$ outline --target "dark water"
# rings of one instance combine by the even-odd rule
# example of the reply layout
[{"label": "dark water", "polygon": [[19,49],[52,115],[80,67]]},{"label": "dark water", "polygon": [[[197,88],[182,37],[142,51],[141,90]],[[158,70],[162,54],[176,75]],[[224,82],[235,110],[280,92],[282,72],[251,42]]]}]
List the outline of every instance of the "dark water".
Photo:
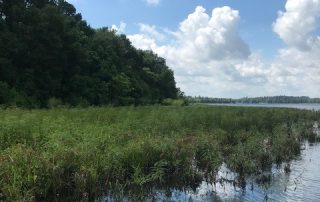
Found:
[{"label": "dark water", "polygon": [[209,105],[222,106],[233,106],[250,107],[258,107],[275,108],[294,108],[299,109],[316,110],[320,110],[320,104],[315,103],[305,104],[243,104],[239,103],[235,104],[213,104],[209,103]]}]

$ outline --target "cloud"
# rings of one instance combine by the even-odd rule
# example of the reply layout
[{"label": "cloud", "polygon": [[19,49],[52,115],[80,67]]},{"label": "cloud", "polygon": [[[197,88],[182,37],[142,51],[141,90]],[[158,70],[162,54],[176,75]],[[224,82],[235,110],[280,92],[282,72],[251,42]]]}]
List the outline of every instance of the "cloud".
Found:
[{"label": "cloud", "polygon": [[204,61],[229,59],[240,58],[245,58],[249,56],[250,52],[248,45],[242,40],[237,31],[237,25],[240,18],[239,16],[239,12],[228,7],[214,8],[210,17],[206,12],[205,8],[198,6],[193,13],[189,15],[187,19],[183,21],[180,25],[179,31],[176,33],[179,45],[178,49],[181,49],[183,57],[194,58],[192,59]]},{"label": "cloud", "polygon": [[144,0],[147,4],[151,6],[155,6],[159,4],[160,2],[160,0]]},{"label": "cloud", "polygon": [[278,57],[271,64],[268,77],[269,77],[269,82],[273,87],[275,91],[282,89],[291,94],[302,95],[308,95],[314,97],[319,97],[320,87],[320,59],[319,57],[320,51],[319,47],[314,48],[310,51],[302,51],[296,48],[288,47],[289,48],[279,50]]},{"label": "cloud", "polygon": [[199,6],[181,22],[175,31],[161,29],[151,25],[139,24],[140,29],[138,34],[128,36],[134,46],[138,48],[152,50],[166,59],[167,63],[174,71],[177,84],[187,95],[198,95],[220,97],[232,97],[278,95],[299,95],[320,96],[320,37],[316,36],[315,32],[320,11],[319,6],[320,0],[287,0],[285,12],[279,12],[279,16],[273,24],[273,29],[289,47],[279,50],[273,61],[267,61],[259,53],[250,51],[250,47],[242,38],[238,30],[240,15],[238,11],[226,6],[213,9],[210,16],[204,8]]},{"label": "cloud", "polygon": [[136,34],[134,35],[130,35],[128,36],[129,40],[133,43],[134,46],[140,49],[147,50],[154,50],[158,48],[158,46],[155,40],[149,37],[145,37],[144,35],[140,34]]},{"label": "cloud", "polygon": [[[193,81],[197,80],[208,87],[215,81],[217,84],[217,76],[220,83],[225,80],[232,82],[239,79],[243,81],[243,77],[252,77],[252,75],[243,75],[238,72],[241,67],[236,68],[236,64],[242,63],[243,60],[248,60],[251,54],[248,46],[240,36],[237,27],[240,19],[239,12],[228,7],[214,8],[211,15],[208,15],[203,7],[198,6],[187,18],[180,23],[179,27],[176,31],[160,30],[155,26],[139,24],[140,29],[138,34],[128,36],[135,47],[142,49],[149,49],[154,51],[162,57],[166,58],[168,65],[174,69],[178,84],[182,89],[188,93],[192,91],[196,92],[199,85],[192,85]],[[163,40],[163,38],[172,38],[171,42],[164,45],[160,45],[159,41]]]},{"label": "cloud", "polygon": [[314,44],[319,44],[319,38],[313,35],[313,33],[317,27],[317,20],[320,16],[320,0],[288,0],[285,7],[286,11],[284,12],[279,12],[279,15],[276,21],[273,25],[273,29],[280,37],[285,42],[290,46],[295,47],[301,50],[311,49]]},{"label": "cloud", "polygon": [[160,41],[161,41],[165,40],[166,36],[163,34],[157,31],[157,30],[156,26],[152,25],[145,24],[141,23],[137,24],[139,25],[140,29],[139,29],[141,33],[143,33],[148,36],[156,39]]},{"label": "cloud", "polygon": [[160,42],[166,39],[166,35],[161,33],[158,30],[157,32],[157,27],[153,25],[149,25],[141,23],[138,24],[139,28],[140,34],[128,35],[129,40],[133,43],[135,47],[146,50],[153,50],[158,49],[158,45],[157,42]]},{"label": "cloud", "polygon": [[119,26],[115,25],[113,25],[112,24],[111,29],[116,31],[116,32],[120,34],[124,33],[127,25],[126,23],[121,21]]},{"label": "cloud", "polygon": [[[198,6],[193,13],[189,15],[187,19],[180,23],[179,31],[170,33],[175,37],[174,44],[156,48],[158,52],[167,51],[175,55],[182,60],[186,58],[200,62],[207,62],[213,60],[236,59],[246,58],[251,54],[248,46],[239,35],[237,31],[237,26],[239,19],[239,12],[228,7],[217,8],[212,11],[212,16],[208,15],[203,7]],[[155,26],[148,26],[140,23],[140,33],[133,36],[128,36],[136,47],[145,49],[147,46],[150,49],[155,49],[154,43],[150,43],[152,38],[155,42],[166,37],[157,31]],[[138,38],[142,40],[137,41]]]},{"label": "cloud", "polygon": [[280,87],[293,94],[299,94],[319,97],[320,87],[320,37],[315,35],[315,31],[319,22],[320,12],[320,0],[287,0],[285,8],[286,12],[279,12],[279,16],[273,25],[273,29],[288,46],[287,48],[279,50],[277,58],[272,63],[270,68],[269,81],[274,86]]}]

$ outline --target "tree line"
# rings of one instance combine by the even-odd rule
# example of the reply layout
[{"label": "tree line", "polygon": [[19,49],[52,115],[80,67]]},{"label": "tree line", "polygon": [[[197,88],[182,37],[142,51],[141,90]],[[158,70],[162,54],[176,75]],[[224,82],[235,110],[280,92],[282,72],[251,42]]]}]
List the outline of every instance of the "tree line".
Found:
[{"label": "tree line", "polygon": [[165,60],[151,51],[145,51],[136,49],[125,36],[107,28],[93,29],[82,18],[81,14],[77,13],[75,7],[64,0],[0,0],[0,105],[8,106],[12,105],[31,108],[46,107],[59,104],[72,106],[83,105],[131,105],[152,104],[161,102],[167,98],[176,98],[178,93],[173,73],[166,64]]},{"label": "tree line", "polygon": [[188,98],[189,102],[196,103],[250,103],[254,104],[261,103],[320,103],[320,98],[312,98],[305,96],[274,96],[254,97],[252,98],[246,97],[238,99],[224,98],[214,98],[197,96],[193,97],[189,96]]}]

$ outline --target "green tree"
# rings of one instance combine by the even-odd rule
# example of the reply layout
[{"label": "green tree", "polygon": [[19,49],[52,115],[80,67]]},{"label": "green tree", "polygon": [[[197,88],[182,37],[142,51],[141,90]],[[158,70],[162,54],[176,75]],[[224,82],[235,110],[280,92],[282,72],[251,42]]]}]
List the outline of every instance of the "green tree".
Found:
[{"label": "green tree", "polygon": [[[150,51],[141,51],[133,47],[125,35],[119,35],[107,28],[94,30],[82,19],[81,14],[76,13],[74,6],[63,0],[0,0],[0,76],[2,97],[8,97],[0,99],[0,104],[6,104],[12,99],[26,100],[22,102],[12,102],[21,105],[31,107],[45,107],[53,100],[58,100],[65,104],[76,105],[82,104],[97,105],[111,104],[118,105],[157,103],[166,98],[175,98],[177,94],[173,73],[166,65],[164,59],[159,57]],[[17,96],[10,97],[8,92],[13,90]]]}]

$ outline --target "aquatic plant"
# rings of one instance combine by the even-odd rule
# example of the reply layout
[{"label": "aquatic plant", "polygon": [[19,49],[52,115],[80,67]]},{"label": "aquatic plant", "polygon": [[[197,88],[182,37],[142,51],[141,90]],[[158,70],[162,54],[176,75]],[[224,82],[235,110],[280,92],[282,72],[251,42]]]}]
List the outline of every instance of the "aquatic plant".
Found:
[{"label": "aquatic plant", "polygon": [[149,196],[158,188],[167,189],[194,189],[204,180],[213,183],[217,181],[216,176],[220,166],[224,161],[230,169],[238,174],[237,182],[241,184],[248,175],[257,175],[270,168],[273,163],[288,162],[300,152],[300,142],[309,135],[314,121],[320,120],[320,112],[291,109],[275,109],[199,106],[184,107],[176,106],[115,107],[62,108],[56,108],[49,110],[25,110],[12,108],[0,110],[0,200],[18,201],[27,200],[64,200],[68,198],[79,201],[97,198],[100,194],[107,193],[116,198],[127,197],[138,199]]}]

